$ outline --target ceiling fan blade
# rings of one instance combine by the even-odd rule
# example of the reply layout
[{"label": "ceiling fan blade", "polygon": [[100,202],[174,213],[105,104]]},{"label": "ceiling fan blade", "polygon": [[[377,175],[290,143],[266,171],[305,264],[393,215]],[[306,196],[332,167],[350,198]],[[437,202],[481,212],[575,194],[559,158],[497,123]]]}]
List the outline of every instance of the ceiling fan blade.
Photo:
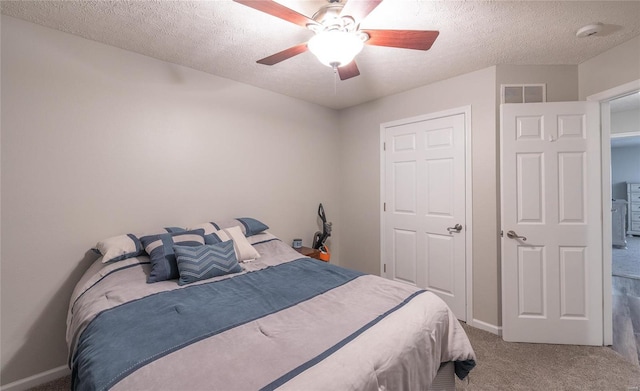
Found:
[{"label": "ceiling fan blade", "polygon": [[307,51],[307,44],[303,43],[289,48],[277,53],[257,61],[257,63],[265,65],[273,65]]},{"label": "ceiling fan blade", "polygon": [[360,22],[366,18],[383,0],[351,0],[346,2],[339,16],[350,16],[354,18],[356,22]]},{"label": "ceiling fan blade", "polygon": [[305,27],[309,24],[318,24],[315,21],[283,5],[271,0],[233,0],[233,1],[282,19],[289,22]]},{"label": "ceiling fan blade", "polygon": [[355,61],[355,60],[350,63],[344,66],[340,67],[337,68],[337,70],[341,80],[346,80],[353,77],[360,75],[360,73]]},{"label": "ceiling fan blade", "polygon": [[370,36],[369,40],[365,42],[365,44],[377,46],[383,46],[401,48],[420,50],[429,50],[439,34],[439,31],[400,30],[361,30]]}]

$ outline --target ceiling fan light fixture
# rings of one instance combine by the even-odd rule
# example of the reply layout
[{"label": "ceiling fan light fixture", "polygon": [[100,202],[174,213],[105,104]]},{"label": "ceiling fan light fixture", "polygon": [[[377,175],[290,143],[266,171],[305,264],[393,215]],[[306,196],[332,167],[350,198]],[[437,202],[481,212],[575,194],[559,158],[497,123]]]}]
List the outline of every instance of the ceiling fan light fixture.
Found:
[{"label": "ceiling fan light fixture", "polygon": [[307,45],[308,49],[316,56],[321,63],[330,67],[335,68],[343,66],[352,62],[356,55],[362,51],[364,44],[362,38],[355,33],[336,30],[323,31],[317,34],[310,39]]}]

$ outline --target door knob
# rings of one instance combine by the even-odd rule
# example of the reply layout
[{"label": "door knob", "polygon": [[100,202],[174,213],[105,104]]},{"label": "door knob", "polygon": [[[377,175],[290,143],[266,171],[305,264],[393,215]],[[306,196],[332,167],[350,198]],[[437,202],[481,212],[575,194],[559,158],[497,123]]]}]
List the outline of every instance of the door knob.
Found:
[{"label": "door knob", "polygon": [[462,230],[462,226],[461,224],[457,224],[453,227],[448,227],[447,229],[449,233],[453,233],[454,232],[458,233]]},{"label": "door knob", "polygon": [[511,239],[521,239],[526,242],[527,238],[523,236],[519,236],[517,233],[512,230],[511,230],[507,232],[507,237]]}]

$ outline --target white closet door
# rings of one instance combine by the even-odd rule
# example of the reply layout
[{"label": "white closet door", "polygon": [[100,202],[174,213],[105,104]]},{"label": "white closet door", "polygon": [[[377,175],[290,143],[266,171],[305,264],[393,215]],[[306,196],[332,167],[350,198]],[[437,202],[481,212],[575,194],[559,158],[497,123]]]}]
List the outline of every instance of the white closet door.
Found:
[{"label": "white closet door", "polygon": [[386,276],[392,279],[424,288],[437,294],[446,302],[459,319],[466,320],[466,295],[465,244],[466,240],[465,213],[465,114],[459,114],[441,117],[385,126],[384,180],[385,186],[383,198],[386,204],[383,216],[383,232],[384,248],[383,261],[387,267]]}]

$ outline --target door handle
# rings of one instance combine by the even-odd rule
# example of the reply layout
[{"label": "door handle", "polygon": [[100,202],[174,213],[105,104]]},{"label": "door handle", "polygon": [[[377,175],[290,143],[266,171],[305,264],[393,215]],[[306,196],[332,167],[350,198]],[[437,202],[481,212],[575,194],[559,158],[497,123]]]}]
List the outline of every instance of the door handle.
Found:
[{"label": "door handle", "polygon": [[511,239],[521,239],[526,242],[527,238],[523,236],[519,236],[517,233],[512,230],[511,230],[507,232],[507,237]]},{"label": "door handle", "polygon": [[454,233],[452,232],[458,233],[462,230],[462,226],[461,224],[457,224],[453,227],[448,227],[447,229],[449,233]]}]

